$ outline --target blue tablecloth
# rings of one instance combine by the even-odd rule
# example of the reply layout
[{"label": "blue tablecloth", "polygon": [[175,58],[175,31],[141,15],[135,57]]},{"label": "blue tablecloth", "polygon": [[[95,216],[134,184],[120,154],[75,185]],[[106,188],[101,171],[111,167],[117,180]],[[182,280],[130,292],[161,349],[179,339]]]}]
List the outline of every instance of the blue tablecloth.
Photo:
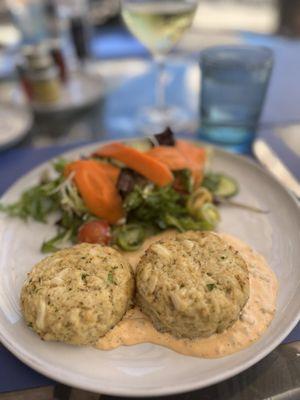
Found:
[{"label": "blue tablecloth", "polygon": [[[79,145],[78,144],[56,147],[50,147],[42,149],[35,149],[29,148],[8,150],[0,154],[0,195],[18,178],[40,163],[63,152]],[[0,393],[3,392],[25,389],[53,384],[52,381],[37,373],[18,360],[4,348],[0,345]],[[300,324],[299,324],[284,342],[288,342],[300,340]]]}]

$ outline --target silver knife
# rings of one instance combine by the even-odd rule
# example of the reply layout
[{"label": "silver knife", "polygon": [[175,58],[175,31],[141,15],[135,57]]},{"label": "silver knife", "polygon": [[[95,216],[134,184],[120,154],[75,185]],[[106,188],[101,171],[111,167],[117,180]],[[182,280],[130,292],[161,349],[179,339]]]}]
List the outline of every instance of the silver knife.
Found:
[{"label": "silver knife", "polygon": [[253,146],[254,153],[257,158],[268,170],[281,184],[285,186],[294,193],[296,197],[300,198],[300,185],[296,178],[287,168],[279,158],[275,152],[269,147],[265,141],[261,139],[257,139]]}]

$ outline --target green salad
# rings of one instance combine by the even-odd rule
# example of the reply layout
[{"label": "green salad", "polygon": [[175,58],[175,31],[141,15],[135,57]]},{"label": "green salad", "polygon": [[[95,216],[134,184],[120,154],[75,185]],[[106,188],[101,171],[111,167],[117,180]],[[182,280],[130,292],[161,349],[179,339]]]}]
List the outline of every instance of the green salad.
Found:
[{"label": "green salad", "polygon": [[[205,150],[190,142],[183,142],[179,146],[169,131],[156,136],[155,144],[149,140],[147,147],[140,150],[120,143],[102,147],[99,151],[84,159],[72,161],[59,159],[52,163],[52,174],[43,174],[38,184],[25,191],[16,203],[10,204],[0,204],[0,210],[11,216],[26,220],[30,219],[47,224],[50,216],[56,216],[56,235],[42,244],[41,251],[45,253],[53,252],[72,243],[85,242],[113,245],[125,251],[133,251],[138,249],[147,237],[169,229],[175,229],[181,232],[192,230],[215,230],[220,220],[219,204],[221,199],[230,198],[238,193],[238,183],[232,178],[223,174],[205,171]],[[190,147],[190,156],[183,152]],[[202,162],[200,162],[200,148],[202,152]]]}]

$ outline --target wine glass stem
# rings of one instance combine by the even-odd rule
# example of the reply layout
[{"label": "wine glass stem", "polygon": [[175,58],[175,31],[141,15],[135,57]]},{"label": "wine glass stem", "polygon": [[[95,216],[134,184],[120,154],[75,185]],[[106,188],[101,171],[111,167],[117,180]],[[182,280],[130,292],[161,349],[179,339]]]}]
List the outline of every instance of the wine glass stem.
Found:
[{"label": "wine glass stem", "polygon": [[166,108],[165,97],[166,79],[167,81],[166,70],[165,66],[166,67],[164,58],[160,57],[157,57],[156,60],[157,68],[156,89],[156,106],[158,110],[162,111]]}]

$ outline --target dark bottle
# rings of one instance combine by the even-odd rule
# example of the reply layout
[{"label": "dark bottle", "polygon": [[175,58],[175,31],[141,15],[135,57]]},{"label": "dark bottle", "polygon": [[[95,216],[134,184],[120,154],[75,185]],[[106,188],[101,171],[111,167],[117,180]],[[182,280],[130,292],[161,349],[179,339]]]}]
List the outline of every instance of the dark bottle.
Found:
[{"label": "dark bottle", "polygon": [[73,42],[77,56],[80,61],[84,61],[88,56],[88,37],[87,26],[86,22],[84,18],[80,16],[73,16],[71,19],[70,24],[71,34]]}]

